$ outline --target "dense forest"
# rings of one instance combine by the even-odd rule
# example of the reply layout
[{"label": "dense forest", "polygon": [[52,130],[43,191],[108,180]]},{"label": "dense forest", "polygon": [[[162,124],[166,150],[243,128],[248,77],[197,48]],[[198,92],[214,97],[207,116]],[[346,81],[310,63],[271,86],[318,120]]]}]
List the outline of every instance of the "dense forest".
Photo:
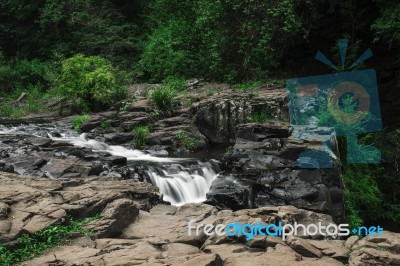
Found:
[{"label": "dense forest", "polygon": [[[382,150],[382,163],[378,165],[343,165],[342,169],[347,187],[346,202],[349,221],[354,224],[361,224],[365,222],[387,221],[392,224],[400,224],[399,173],[399,137],[400,35],[400,3],[396,0],[370,0],[366,1],[346,0],[229,0],[146,0],[86,0],[41,0],[37,1],[19,0],[2,0],[0,4],[0,85],[1,98],[0,116],[12,117],[42,110],[45,106],[41,99],[57,95],[77,97],[78,113],[87,112],[102,108],[124,97],[124,86],[134,83],[148,82],[155,83],[195,78],[215,82],[224,82],[230,84],[264,82],[332,72],[329,68],[314,59],[315,53],[319,50],[330,57],[335,64],[340,61],[337,39],[349,39],[349,48],[346,65],[351,65],[358,56],[368,48],[372,49],[375,56],[360,67],[377,69],[384,124],[384,131],[376,134],[366,134],[361,141],[373,144]],[[15,111],[13,103],[23,91],[28,94],[28,102],[33,101],[26,109]]]}]

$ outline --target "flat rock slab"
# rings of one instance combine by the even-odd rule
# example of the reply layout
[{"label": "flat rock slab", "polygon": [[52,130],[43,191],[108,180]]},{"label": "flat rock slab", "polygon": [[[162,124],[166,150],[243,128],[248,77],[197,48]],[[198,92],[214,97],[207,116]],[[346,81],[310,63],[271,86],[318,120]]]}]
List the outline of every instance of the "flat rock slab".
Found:
[{"label": "flat rock slab", "polygon": [[83,218],[91,216],[104,211],[102,218],[104,229],[102,234],[111,235],[120,234],[122,229],[126,227],[134,218],[140,208],[148,210],[154,205],[161,201],[161,196],[157,188],[148,183],[137,182],[133,180],[115,181],[104,178],[100,181],[92,180],[71,181],[62,179],[54,180],[24,176],[0,172],[0,242],[6,242],[14,240],[23,234],[33,234],[65,218],[68,212],[75,217]]}]

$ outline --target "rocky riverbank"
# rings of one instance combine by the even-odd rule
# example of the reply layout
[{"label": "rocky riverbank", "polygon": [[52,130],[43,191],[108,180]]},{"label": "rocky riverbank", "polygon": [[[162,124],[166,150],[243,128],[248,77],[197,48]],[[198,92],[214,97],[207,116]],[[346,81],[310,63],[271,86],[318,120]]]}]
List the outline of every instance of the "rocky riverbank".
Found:
[{"label": "rocky riverbank", "polygon": [[315,265],[342,265],[348,262],[352,265],[400,265],[400,235],[385,231],[383,237],[367,237],[360,240],[355,235],[346,240],[332,239],[325,239],[321,236],[307,237],[290,237],[283,241],[281,237],[265,236],[257,236],[248,242],[244,237],[208,236],[203,233],[196,236],[194,232],[188,235],[188,221],[193,220],[195,224],[227,224],[235,221],[254,224],[258,222],[269,223],[296,221],[306,225],[318,221],[325,225],[333,223],[332,218],[328,215],[300,209],[292,206],[268,207],[235,211],[218,209],[208,204],[189,204],[179,207],[163,204],[161,195],[156,188],[148,184],[133,180],[117,181],[105,177],[74,180],[60,178],[55,180],[4,173],[0,173],[0,228],[1,240],[7,247],[18,246],[16,239],[24,233],[35,233],[55,223],[63,221],[68,214],[78,218],[89,217],[100,212],[99,218],[86,226],[95,233],[90,237],[75,235],[64,245],[46,251],[41,257],[22,263],[22,265],[153,265]]}]

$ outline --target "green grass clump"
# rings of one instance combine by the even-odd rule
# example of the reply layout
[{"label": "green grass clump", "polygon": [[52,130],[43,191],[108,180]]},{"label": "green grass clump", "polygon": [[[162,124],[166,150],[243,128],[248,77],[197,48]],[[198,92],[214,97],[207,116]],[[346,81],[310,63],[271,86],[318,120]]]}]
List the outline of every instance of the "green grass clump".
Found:
[{"label": "green grass clump", "polygon": [[21,103],[13,104],[13,101],[19,97],[21,93],[14,94],[8,97],[8,99],[4,99],[2,104],[0,106],[0,117],[19,117],[31,114],[43,112],[45,109],[45,101],[48,97],[47,93],[43,92],[39,86],[29,86],[27,89],[26,98],[21,100]]},{"label": "green grass clump", "polygon": [[147,136],[149,135],[150,131],[150,130],[149,126],[141,126],[134,128],[133,132],[134,136],[134,141],[135,147],[140,148],[145,148],[147,145]]},{"label": "green grass clump", "polygon": [[104,133],[108,131],[110,129],[111,125],[111,121],[109,120],[103,120],[100,125],[101,129],[102,132]]},{"label": "green grass clump", "polygon": [[70,218],[68,219],[66,224],[56,224],[31,235],[23,235],[17,240],[20,244],[17,248],[7,249],[4,245],[0,244],[0,265],[5,266],[9,266],[17,264],[21,262],[26,261],[39,256],[46,250],[61,245],[67,241],[72,234],[79,233],[89,236],[93,233],[84,228],[84,226],[96,219],[98,219],[97,215],[96,217],[89,218],[82,220],[77,220]]},{"label": "green grass clump", "polygon": [[155,106],[158,110],[160,112],[164,115],[168,115],[172,113],[177,104],[177,100],[176,98],[179,93],[183,93],[187,87],[187,83],[184,79],[173,77],[169,77],[163,81],[163,85],[160,87],[155,89],[149,93],[149,99]]},{"label": "green grass clump", "polygon": [[78,132],[80,132],[81,128],[80,130],[82,124],[90,120],[90,116],[88,115],[77,115],[79,116],[75,116],[72,121],[73,127],[73,129],[77,131]]},{"label": "green grass clump", "polygon": [[233,85],[233,88],[243,91],[249,91],[257,88],[261,86],[264,83],[261,81],[255,81],[251,82],[243,84],[237,84]]},{"label": "green grass clump", "polygon": [[249,120],[251,122],[258,122],[263,123],[271,119],[270,115],[266,112],[262,112],[258,113],[254,113],[250,115]]},{"label": "green grass clump", "polygon": [[175,143],[174,141],[173,146],[175,149],[180,147],[184,147],[189,150],[193,150],[197,148],[198,144],[198,141],[195,139],[190,137],[183,131],[182,131],[178,133],[175,138]]},{"label": "green grass clump", "polygon": [[149,95],[150,100],[156,107],[160,112],[164,114],[168,114],[172,113],[173,110],[177,103],[176,99],[177,91],[170,87],[166,86],[162,86],[162,87],[156,89],[150,92]]},{"label": "green grass clump", "polygon": [[225,151],[227,152],[225,153],[232,154],[233,154],[234,150],[234,147],[232,146],[227,146],[229,147],[226,147]]}]

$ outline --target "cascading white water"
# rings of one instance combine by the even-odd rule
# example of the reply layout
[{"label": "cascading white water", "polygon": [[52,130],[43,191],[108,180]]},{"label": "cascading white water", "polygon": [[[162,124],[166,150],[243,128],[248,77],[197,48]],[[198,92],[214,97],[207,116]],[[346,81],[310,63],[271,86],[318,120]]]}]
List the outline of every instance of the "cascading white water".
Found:
[{"label": "cascading white water", "polygon": [[52,127],[24,126],[11,128],[0,127],[0,134],[14,135],[32,135],[41,137],[46,136],[54,140],[69,142],[76,146],[89,148],[96,152],[105,152],[113,155],[126,157],[128,161],[142,161],[159,163],[157,166],[148,166],[146,172],[153,185],[157,186],[164,195],[164,200],[169,202],[174,205],[181,205],[192,202],[200,202],[204,201],[213,181],[218,175],[214,170],[212,164],[199,162],[192,168],[183,166],[180,164],[189,161],[184,158],[169,158],[153,156],[139,150],[129,149],[125,147],[117,145],[109,145],[103,142],[87,138],[86,134],[80,135],[73,131],[65,129],[57,128],[58,133],[56,138],[50,132],[56,129]]},{"label": "cascading white water", "polygon": [[180,165],[172,165],[168,168],[162,170],[161,173],[150,168],[148,172],[149,177],[153,184],[157,186],[164,195],[164,200],[178,206],[188,202],[201,202],[206,200],[206,194],[209,190],[213,181],[217,175],[212,169],[211,165],[205,164],[199,162],[200,169],[196,170],[193,172]]}]

